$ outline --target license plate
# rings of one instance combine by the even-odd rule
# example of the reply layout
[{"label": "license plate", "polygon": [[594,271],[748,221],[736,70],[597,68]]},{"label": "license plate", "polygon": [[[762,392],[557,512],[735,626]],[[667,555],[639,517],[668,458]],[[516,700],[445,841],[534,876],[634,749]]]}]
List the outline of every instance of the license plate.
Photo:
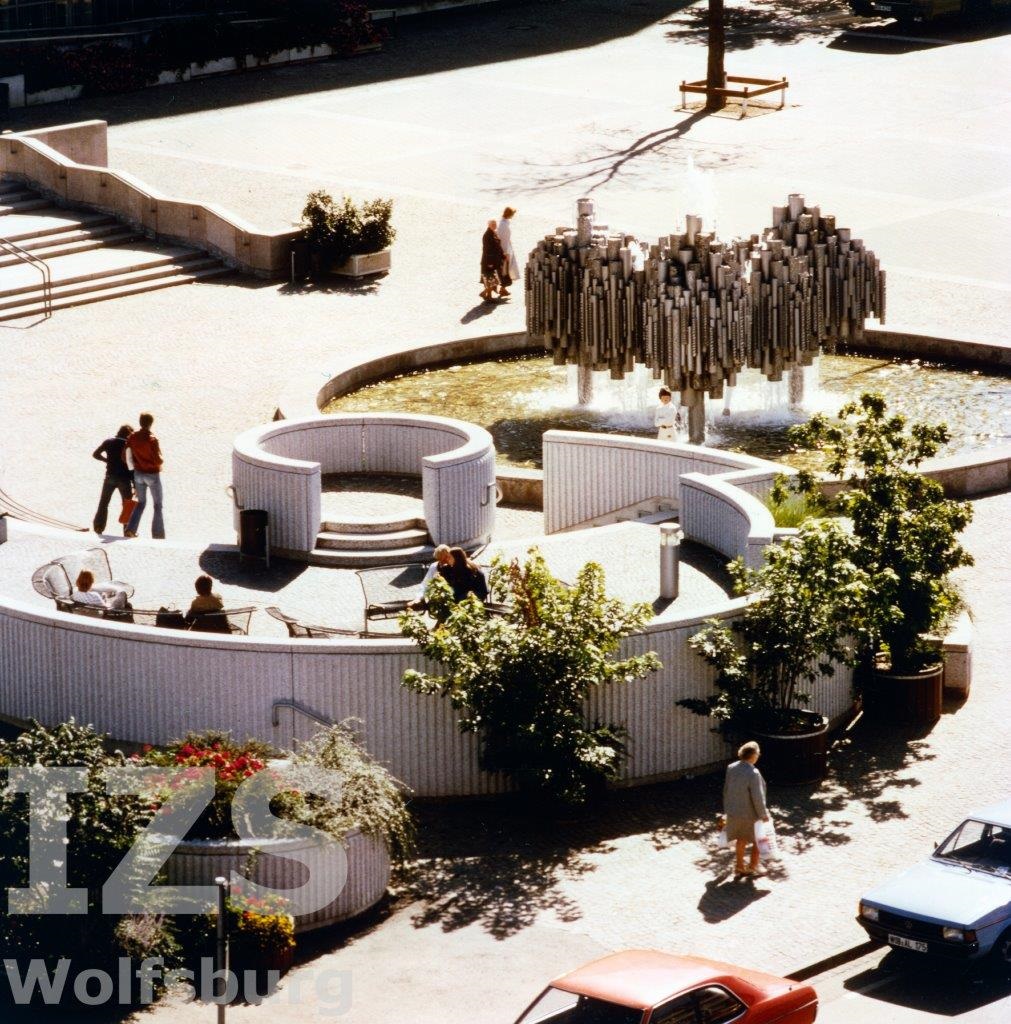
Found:
[{"label": "license plate", "polygon": [[888,943],[893,946],[924,953],[928,952],[928,943],[906,938],[898,935],[888,934]]}]

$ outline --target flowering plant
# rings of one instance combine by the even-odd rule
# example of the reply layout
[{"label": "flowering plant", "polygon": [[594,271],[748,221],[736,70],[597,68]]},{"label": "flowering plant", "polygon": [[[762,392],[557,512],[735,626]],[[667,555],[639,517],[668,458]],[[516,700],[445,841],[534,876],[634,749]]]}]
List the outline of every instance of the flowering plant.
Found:
[{"label": "flowering plant", "polygon": [[[266,768],[268,760],[276,754],[268,745],[248,739],[239,744],[225,733],[210,731],[202,733],[192,733],[163,749],[147,748],[139,760],[146,764],[176,769],[214,768],[215,774],[215,793],[212,801],[203,812],[191,831],[191,838],[229,838],[235,835],[231,815],[231,805],[237,789],[242,782]],[[170,791],[178,786],[178,782],[168,781],[166,788]],[[163,800],[167,794],[163,789],[159,794]]]}]

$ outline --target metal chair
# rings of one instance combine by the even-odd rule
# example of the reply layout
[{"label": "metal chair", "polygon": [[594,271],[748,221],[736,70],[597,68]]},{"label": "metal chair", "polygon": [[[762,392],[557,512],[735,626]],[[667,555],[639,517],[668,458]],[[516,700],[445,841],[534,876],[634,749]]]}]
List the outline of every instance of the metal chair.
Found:
[{"label": "metal chair", "polygon": [[285,624],[290,638],[300,639],[317,638],[325,638],[339,636],[359,636],[358,631],[334,627],[326,627],[307,624],[285,614],[276,605],[264,609],[268,615]]},{"label": "metal chair", "polygon": [[257,609],[253,606],[231,609],[224,609],[220,611],[195,613],[187,617],[190,621],[189,631],[241,635],[248,635],[249,623],[252,615]]}]

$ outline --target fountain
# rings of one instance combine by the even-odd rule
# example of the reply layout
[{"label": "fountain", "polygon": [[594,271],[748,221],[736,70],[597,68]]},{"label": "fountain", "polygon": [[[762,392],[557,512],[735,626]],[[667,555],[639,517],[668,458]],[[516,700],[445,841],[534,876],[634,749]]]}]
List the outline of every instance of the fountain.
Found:
[{"label": "fountain", "polygon": [[[686,216],[685,231],[661,237],[639,266],[637,239],[595,225],[595,202],[587,197],[577,201],[577,228],[560,228],[540,241],[529,257],[526,276],[527,326],[529,336],[541,342],[558,364],[571,363],[584,370],[607,370],[619,380],[641,363],[680,396],[681,405],[687,409],[690,441],[702,444],[705,430],[704,395],[720,399],[745,367],[758,368],[772,382],[789,374],[791,404],[801,405],[805,380],[802,371],[821,351],[832,352],[838,340],[862,338],[866,316],[884,322],[885,276],[874,253],[802,197],[794,193],[786,206],[773,208],[772,226],[757,235],[725,243],[704,232],[701,216]],[[580,404],[590,403],[590,377],[583,371],[578,382]]]}]

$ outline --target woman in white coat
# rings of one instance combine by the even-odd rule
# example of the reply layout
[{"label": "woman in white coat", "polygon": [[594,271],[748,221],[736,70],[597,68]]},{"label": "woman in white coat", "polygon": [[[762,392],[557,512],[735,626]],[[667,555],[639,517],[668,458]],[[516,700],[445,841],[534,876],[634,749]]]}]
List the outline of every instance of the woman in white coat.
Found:
[{"label": "woman in white coat", "polygon": [[516,213],[515,209],[507,206],[497,224],[497,230],[505,255],[503,270],[499,273],[503,288],[499,291],[500,296],[509,294],[504,288],[520,277],[520,270],[511,239],[511,219]]}]

